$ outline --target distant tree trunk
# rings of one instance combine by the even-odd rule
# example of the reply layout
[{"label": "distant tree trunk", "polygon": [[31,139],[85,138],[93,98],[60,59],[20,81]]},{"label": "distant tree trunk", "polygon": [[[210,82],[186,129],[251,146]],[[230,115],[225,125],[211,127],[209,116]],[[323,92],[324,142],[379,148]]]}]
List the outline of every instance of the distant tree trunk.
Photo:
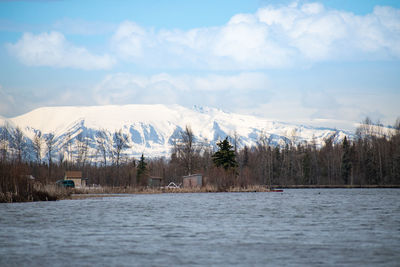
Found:
[{"label": "distant tree trunk", "polygon": [[272,186],[273,174],[273,158],[272,151],[273,151],[271,147],[268,147],[269,153],[269,181],[268,185],[269,183],[269,185],[270,190]]},{"label": "distant tree trunk", "polygon": [[120,175],[120,169],[121,161],[123,154],[124,150],[130,148],[128,136],[127,135],[122,133],[122,130],[117,131],[114,134],[114,143],[113,141],[114,149],[114,153],[116,162],[117,172],[117,180],[119,184],[120,180],[119,182]]},{"label": "distant tree trunk", "polygon": [[43,142],[41,133],[42,132],[38,131],[34,133],[36,134],[35,135],[33,141],[33,146],[35,153],[36,159],[36,163],[39,164],[41,163],[41,158],[42,158],[41,154],[42,146]]},{"label": "distant tree trunk", "polygon": [[234,131],[233,136],[230,137],[231,142],[233,145],[236,156],[237,158],[238,154],[238,151],[239,147],[240,137],[236,131]]},{"label": "distant tree trunk", "polygon": [[47,135],[45,143],[46,143],[48,160],[48,179],[46,179],[46,184],[48,183],[51,178],[52,164],[53,153],[54,153],[55,137],[54,133],[51,133]]},{"label": "distant tree trunk", "polygon": [[1,129],[0,142],[1,158],[2,162],[6,162],[7,160],[7,156],[11,138],[10,132],[8,124],[7,123],[4,127],[0,128]]},{"label": "distant tree trunk", "polygon": [[77,163],[80,168],[84,168],[87,159],[88,153],[88,139],[82,132],[77,136],[76,140],[77,154]]},{"label": "distant tree trunk", "polygon": [[99,130],[96,134],[96,138],[97,148],[101,155],[103,160],[103,166],[106,166],[107,164],[107,151],[108,153],[107,144],[107,136],[105,130]]},{"label": "distant tree trunk", "polygon": [[13,138],[16,151],[17,151],[17,159],[18,163],[21,163],[22,161],[22,157],[24,150],[26,144],[25,143],[24,136],[20,128],[18,126],[15,130]]},{"label": "distant tree trunk", "polygon": [[308,185],[312,184],[311,177],[311,157],[308,151],[306,151],[303,157],[302,163],[303,175],[303,183]]},{"label": "distant tree trunk", "polygon": [[344,184],[348,184],[349,182],[349,178],[351,174],[352,170],[351,158],[350,151],[350,146],[347,140],[347,137],[345,137],[342,143],[342,148],[343,152],[342,152],[341,171],[341,176]]},{"label": "distant tree trunk", "polygon": [[194,167],[194,161],[195,154],[199,152],[196,148],[195,139],[193,132],[190,126],[186,126],[184,131],[181,132],[180,137],[177,141],[176,148],[177,152],[177,156],[183,164],[185,172],[188,175],[192,174]]},{"label": "distant tree trunk", "polygon": [[140,159],[138,163],[137,169],[137,173],[136,176],[137,180],[136,182],[137,184],[142,186],[146,185],[145,177],[147,176],[147,163],[145,162],[144,155],[142,154]]}]

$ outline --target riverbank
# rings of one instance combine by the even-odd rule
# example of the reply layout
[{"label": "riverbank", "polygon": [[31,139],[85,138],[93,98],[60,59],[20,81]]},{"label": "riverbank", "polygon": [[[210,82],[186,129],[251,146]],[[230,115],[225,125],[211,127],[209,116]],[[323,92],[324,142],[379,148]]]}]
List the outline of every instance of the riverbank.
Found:
[{"label": "riverbank", "polygon": [[259,185],[250,186],[246,187],[231,187],[223,188],[210,185],[201,187],[185,188],[170,188],[162,187],[158,188],[138,187],[110,187],[90,188],[72,189],[71,192],[72,193],[71,197],[76,197],[80,195],[102,195],[106,194],[111,196],[121,194],[119,195],[130,194],[151,194],[174,193],[206,193],[229,192],[267,192],[272,191],[265,186]]},{"label": "riverbank", "polygon": [[73,193],[66,199],[84,199],[88,198],[109,197],[119,197],[128,196],[132,194],[174,194],[197,193],[206,193],[235,192],[237,193],[242,192],[281,192],[281,190],[270,189],[264,186],[256,185],[257,186],[242,187],[218,188],[214,186],[209,186],[193,188],[149,188],[111,187],[107,187],[99,189],[76,189],[72,191]]},{"label": "riverbank", "polygon": [[400,188],[400,185],[284,185],[272,185],[270,190],[269,186],[261,185],[253,185],[245,187],[240,187],[236,186],[232,187],[220,187],[212,185],[207,185],[202,187],[182,188],[170,188],[162,187],[158,188],[140,187],[99,187],[93,188],[91,187],[79,189],[72,189],[72,194],[144,194],[167,193],[186,193],[229,192],[268,192],[275,189],[299,189],[328,188],[326,189],[333,188],[331,189],[338,188],[348,189],[355,188]]},{"label": "riverbank", "polygon": [[24,202],[47,201],[55,201],[57,200],[66,199],[70,197],[72,193],[70,190],[54,185],[31,184],[27,184],[23,191],[21,188],[15,188],[15,190],[11,192],[0,192],[0,203],[7,203]]},{"label": "riverbank", "polygon": [[342,188],[340,189],[375,188],[400,188],[400,185],[362,185],[364,186],[356,185],[293,185],[283,186],[273,185],[271,191],[267,186],[258,185],[243,187],[239,187],[219,188],[215,186],[207,185],[207,186],[195,188],[148,188],[144,187],[140,188],[136,187],[106,187],[96,188],[74,189],[68,199],[80,199],[102,197],[115,197],[128,196],[131,194],[152,194],[175,193],[208,193],[231,192],[280,192],[279,189],[337,189]]},{"label": "riverbank", "polygon": [[230,192],[273,192],[277,189],[340,189],[338,188],[346,189],[369,188],[373,189],[378,188],[400,188],[400,185],[285,185],[287,186],[274,185],[270,188],[262,185],[256,185],[245,187],[229,187],[225,188],[209,185],[201,187],[189,188],[169,188],[163,187],[159,188],[137,187],[93,187],[68,189],[52,185],[41,186],[36,188],[28,195],[22,195],[14,192],[0,193],[0,203],[26,202],[39,201],[52,201],[68,199],[81,199],[103,197],[119,197],[132,194],[152,194],[175,193],[207,193]]},{"label": "riverbank", "polygon": [[96,197],[104,197],[121,196],[131,194],[151,194],[174,193],[205,193],[228,192],[267,192],[271,190],[264,186],[257,185],[245,187],[232,187],[226,188],[209,185],[201,187],[189,188],[170,188],[162,187],[158,188],[138,187],[98,187],[76,188],[65,188],[54,185],[35,185],[34,187],[22,192],[17,190],[13,192],[0,193],[0,203],[28,202],[39,201],[53,201],[67,199],[80,199]]}]

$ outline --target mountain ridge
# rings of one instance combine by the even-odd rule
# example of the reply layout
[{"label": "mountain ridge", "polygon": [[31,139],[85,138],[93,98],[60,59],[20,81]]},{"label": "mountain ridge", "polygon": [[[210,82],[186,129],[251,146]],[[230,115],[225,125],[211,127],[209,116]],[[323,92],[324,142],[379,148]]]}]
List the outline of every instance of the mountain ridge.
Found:
[{"label": "mountain ridge", "polygon": [[7,121],[11,128],[19,127],[30,142],[39,130],[43,135],[54,134],[56,139],[56,150],[60,152],[65,144],[62,139],[69,135],[73,142],[80,133],[88,138],[91,149],[95,151],[96,137],[96,132],[103,131],[107,133],[108,141],[112,143],[112,134],[120,130],[128,136],[131,148],[126,151],[128,155],[136,157],[145,152],[148,157],[156,157],[169,156],[172,146],[172,139],[178,137],[180,133],[186,126],[190,126],[197,140],[209,144],[214,147],[217,141],[236,134],[239,138],[239,147],[256,145],[261,135],[269,139],[270,144],[283,146],[290,142],[298,143],[303,142],[315,142],[317,146],[321,146],[326,138],[335,134],[335,142],[340,142],[346,136],[352,138],[353,134],[347,131],[322,127],[316,127],[305,125],[299,125],[280,122],[254,116],[225,112],[216,108],[196,106],[189,108],[177,105],[166,105],[158,104],[154,105],[133,104],[129,105],[77,106],[42,107],[16,117],[7,119],[0,119],[0,126],[4,127]]}]

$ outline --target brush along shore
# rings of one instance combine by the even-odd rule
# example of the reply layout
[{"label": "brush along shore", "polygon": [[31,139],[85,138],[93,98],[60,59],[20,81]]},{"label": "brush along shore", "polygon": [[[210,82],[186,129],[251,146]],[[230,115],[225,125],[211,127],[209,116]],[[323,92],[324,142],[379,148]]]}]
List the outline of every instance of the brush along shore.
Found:
[{"label": "brush along shore", "polygon": [[271,190],[264,186],[258,185],[243,187],[220,187],[209,185],[201,187],[187,188],[169,188],[163,187],[159,188],[139,187],[98,187],[94,188],[90,187],[86,188],[66,188],[54,185],[38,185],[25,192],[14,192],[0,193],[0,203],[28,202],[37,201],[52,201],[68,199],[80,199],[98,197],[105,197],[122,196],[132,194],[151,194],[174,193],[205,193],[228,192],[269,192]]},{"label": "brush along shore", "polygon": [[25,185],[27,186],[21,187],[15,187],[14,191],[4,192],[6,193],[0,192],[0,203],[28,202],[39,201],[54,201],[64,199],[66,199],[70,197],[72,193],[70,190],[54,185],[30,184]]},{"label": "brush along shore", "polygon": [[111,187],[91,188],[71,189],[72,196],[76,197],[80,195],[86,195],[84,194],[95,195],[102,195],[107,194],[111,195],[120,194],[150,194],[173,193],[205,193],[228,192],[267,192],[272,191],[265,186],[259,185],[250,186],[246,187],[220,187],[209,185],[201,187],[183,188],[170,188],[162,187],[158,188],[140,187]]},{"label": "brush along shore", "polygon": [[303,185],[291,186],[272,186],[272,190],[264,185],[255,185],[244,187],[228,187],[224,188],[211,185],[207,185],[202,187],[186,188],[167,188],[163,187],[159,188],[139,187],[108,187],[94,188],[74,189],[70,190],[72,194],[67,199],[80,199],[100,197],[116,197],[127,196],[130,194],[151,194],[174,193],[207,193],[230,192],[283,192],[279,189],[331,189],[340,188],[344,189],[359,188],[400,188],[400,185],[367,186],[353,185],[355,186],[343,185],[317,185],[307,186]]},{"label": "brush along shore", "polygon": [[207,185],[202,187],[180,188],[173,188],[161,187],[157,188],[147,187],[128,187],[130,186],[122,187],[90,187],[78,189],[70,189],[72,193],[76,195],[81,194],[146,194],[169,193],[186,193],[229,192],[265,192],[276,191],[276,189],[331,189],[340,188],[344,189],[359,188],[400,188],[400,185],[288,185],[284,186],[280,185],[272,185],[270,190],[269,186],[261,185],[251,185],[243,187],[238,186],[224,187],[220,187],[213,185]]},{"label": "brush along shore", "polygon": [[292,189],[328,189],[341,188],[345,189],[358,188],[400,188],[400,185],[383,185],[379,186],[363,185],[365,186],[355,185],[351,186],[347,185],[298,185],[276,186],[272,186],[272,190],[263,185],[255,185],[244,187],[219,187],[211,185],[207,185],[202,187],[186,188],[170,188],[162,187],[158,188],[140,187],[99,187],[95,188],[91,187],[85,188],[65,188],[54,185],[38,185],[30,190],[22,192],[14,192],[0,193],[0,203],[26,202],[39,201],[52,201],[68,199],[81,199],[101,197],[117,197],[126,196],[130,194],[151,194],[174,193],[207,193],[230,192],[277,192],[273,188]]}]

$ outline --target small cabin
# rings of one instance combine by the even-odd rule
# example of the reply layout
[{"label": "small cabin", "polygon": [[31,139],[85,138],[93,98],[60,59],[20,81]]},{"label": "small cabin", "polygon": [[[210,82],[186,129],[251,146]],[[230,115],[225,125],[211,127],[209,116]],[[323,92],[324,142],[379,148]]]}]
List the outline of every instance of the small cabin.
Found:
[{"label": "small cabin", "polygon": [[161,177],[149,177],[147,181],[148,183],[146,184],[150,187],[159,187],[163,184],[162,183],[163,178]]},{"label": "small cabin", "polygon": [[65,172],[64,180],[70,180],[74,182],[75,188],[79,188],[86,187],[87,178],[82,178],[82,172],[80,171],[69,171]]},{"label": "small cabin", "polygon": [[183,187],[186,188],[198,187],[202,187],[202,174],[195,174],[191,175],[185,176],[183,178]]}]

